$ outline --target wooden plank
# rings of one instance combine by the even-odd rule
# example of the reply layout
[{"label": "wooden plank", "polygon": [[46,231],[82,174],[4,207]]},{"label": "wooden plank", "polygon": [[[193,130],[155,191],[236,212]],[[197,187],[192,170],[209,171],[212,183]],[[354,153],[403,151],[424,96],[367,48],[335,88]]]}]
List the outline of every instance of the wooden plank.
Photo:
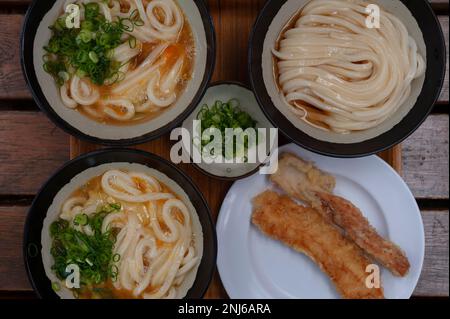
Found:
[{"label": "wooden plank", "polygon": [[403,176],[416,198],[447,199],[449,195],[449,116],[445,114],[441,115],[431,115],[421,127],[408,139],[403,144]]},{"label": "wooden plank", "polygon": [[378,156],[382,158],[385,161],[392,167],[396,170],[395,171],[401,175],[403,174],[402,152],[402,146],[403,145],[399,144],[394,147],[390,149],[378,154]]},{"label": "wooden plank", "polygon": [[0,15],[0,99],[21,98],[30,98],[31,96],[26,86],[20,66],[19,41],[23,17],[22,15]]},{"label": "wooden plank", "polygon": [[35,194],[43,182],[59,167],[69,159],[69,155],[68,136],[59,129],[54,126],[44,115],[39,112],[25,112],[3,111],[0,114],[0,195],[31,195]]},{"label": "wooden plank", "polygon": [[0,207],[0,290],[11,291],[22,291],[31,290],[30,284],[28,281],[25,268],[23,261],[22,248],[23,230],[28,207]]},{"label": "wooden plank", "polygon": [[[253,24],[255,17],[262,7],[265,1],[259,0],[244,1],[238,0],[216,1],[209,0],[210,11],[214,19],[218,38],[222,41],[217,41],[218,51],[216,64],[223,66],[228,66],[216,68],[214,79],[231,80],[236,80],[248,82],[247,61],[247,52],[249,35],[249,31]],[[0,14],[0,99],[23,98],[32,98],[26,87],[20,67],[19,60],[19,42],[15,39],[19,38],[23,16],[21,15],[10,15]],[[448,81],[448,65],[445,85],[439,100],[441,104],[449,101]],[[448,16],[438,16],[446,37],[448,50],[448,37],[449,23]],[[227,61],[239,61],[230,66]],[[220,16],[219,12],[224,12]],[[221,35],[227,35],[222,38]]]},{"label": "wooden plank", "polygon": [[251,29],[254,24],[257,15],[264,5],[266,1],[260,0],[241,1],[239,0],[215,1],[208,1],[210,14],[212,14],[216,31],[217,45],[216,66],[214,76],[214,80],[233,80],[248,83],[247,61],[248,43]]},{"label": "wooden plank", "polygon": [[[0,196],[15,195],[34,195],[43,182],[69,158],[68,136],[53,124],[40,112],[27,112],[1,111],[0,116],[0,141],[6,141],[0,144],[0,161],[1,165],[0,176]],[[168,137],[164,137],[162,140],[151,143],[143,148],[156,153],[164,153],[168,158],[169,144]],[[96,149],[97,146],[86,144],[76,147],[80,143],[74,140],[71,148],[72,156]],[[391,163],[389,157],[398,156],[401,152],[385,152],[384,157]],[[398,170],[402,161],[396,161]]]},{"label": "wooden plank", "polygon": [[425,237],[426,244],[424,265],[420,280],[414,294],[418,296],[449,296],[449,211],[424,211],[423,217],[425,232]]},{"label": "wooden plank", "polygon": [[[422,214],[424,223],[426,238],[426,252],[424,266],[419,283],[415,291],[414,296],[448,296],[449,282],[449,216],[448,211],[424,211]],[[22,255],[22,232],[28,207],[0,207],[0,297],[3,291],[30,291],[31,288],[26,276]],[[208,292],[207,297],[219,297],[228,298],[216,272],[215,279],[216,284],[212,286]],[[211,187],[214,185],[204,182],[204,178],[201,178],[200,187]],[[198,173],[191,172],[195,174],[194,178],[198,183]],[[221,187],[220,183],[216,183],[213,187]],[[209,201],[214,200],[210,196]]]}]

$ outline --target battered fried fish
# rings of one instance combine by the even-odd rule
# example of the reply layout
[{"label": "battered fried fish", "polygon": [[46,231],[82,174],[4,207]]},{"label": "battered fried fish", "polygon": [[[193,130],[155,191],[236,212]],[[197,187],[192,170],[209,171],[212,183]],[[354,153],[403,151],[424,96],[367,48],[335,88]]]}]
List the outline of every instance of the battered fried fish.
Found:
[{"label": "battered fried fish", "polygon": [[310,205],[321,213],[329,221],[340,227],[345,235],[352,240],[372,258],[388,269],[396,276],[404,276],[408,273],[410,266],[408,259],[402,250],[395,244],[381,237],[357,207],[347,200],[332,194],[335,184],[333,177],[294,155],[286,153],[281,156],[279,162],[279,168],[277,173],[271,176],[271,180],[289,195]]},{"label": "battered fried fish", "polygon": [[372,263],[363,253],[359,247],[343,236],[339,230],[325,219],[322,214],[311,208],[302,207],[286,196],[282,196],[272,191],[267,191],[257,196],[253,201],[253,210],[252,221],[263,233],[272,238],[280,241],[296,250],[310,257],[330,278],[335,285],[338,291],[346,299],[377,299],[384,298],[382,288],[367,288],[366,283],[368,275],[365,268]]}]

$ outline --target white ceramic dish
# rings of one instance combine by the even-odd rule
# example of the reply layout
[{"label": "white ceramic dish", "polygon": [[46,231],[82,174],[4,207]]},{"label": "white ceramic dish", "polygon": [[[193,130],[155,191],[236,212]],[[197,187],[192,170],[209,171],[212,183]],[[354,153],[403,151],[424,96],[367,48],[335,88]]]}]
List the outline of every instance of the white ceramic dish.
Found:
[{"label": "white ceramic dish", "polygon": [[[208,89],[203,98],[195,110],[183,123],[183,128],[185,128],[193,135],[193,121],[197,119],[197,116],[203,105],[213,106],[217,99],[225,103],[232,99],[237,99],[240,103],[240,109],[246,112],[257,122],[256,127],[267,129],[273,127],[258,106],[256,99],[252,91],[239,83],[233,82],[218,82],[212,84]],[[243,178],[256,171],[262,163],[244,163],[222,164],[215,163],[209,164],[203,162],[195,164],[200,170],[209,175],[220,178],[227,179],[236,179]],[[268,141],[270,140],[263,137],[261,143],[266,142],[266,149],[269,149]],[[188,147],[187,143],[184,143],[185,150]]]},{"label": "white ceramic dish", "polygon": [[[251,199],[265,190],[273,187],[266,176],[256,174],[248,178],[235,183],[230,190],[223,203],[217,225],[218,245],[219,243],[218,267],[222,281],[226,290],[231,298],[248,298],[252,299],[267,298],[329,299],[340,298],[329,278],[307,257],[274,240],[263,235],[252,225],[250,219],[252,211]],[[404,250],[411,264],[410,272],[403,278],[394,277],[388,270],[382,269],[382,282],[386,298],[399,299],[409,298],[412,294],[420,276],[423,263],[425,242],[423,226],[420,212],[415,200],[408,187],[399,175],[379,157],[375,156],[359,159],[338,159],[326,157],[309,152],[293,144],[280,148],[280,153],[291,152],[316,163],[319,168],[334,175],[337,181],[336,194],[351,200],[363,213],[382,236],[390,239]]]},{"label": "white ceramic dish", "polygon": [[215,36],[211,18],[204,3],[200,0],[177,1],[191,27],[193,38],[195,42],[195,59],[192,76],[183,92],[178,98],[176,102],[160,115],[143,123],[120,126],[101,123],[87,117],[76,110],[65,107],[61,99],[58,87],[52,77],[43,70],[42,58],[45,53],[43,46],[51,38],[51,30],[48,28],[62,12],[66,1],[62,0],[54,0],[41,4],[34,1],[27,13],[24,25],[22,43],[22,60],[23,66],[29,86],[38,105],[58,126],[75,136],[97,143],[111,145],[132,145],[155,139],[180,124],[193,110],[203,95],[209,82],[214,68],[215,50]]}]

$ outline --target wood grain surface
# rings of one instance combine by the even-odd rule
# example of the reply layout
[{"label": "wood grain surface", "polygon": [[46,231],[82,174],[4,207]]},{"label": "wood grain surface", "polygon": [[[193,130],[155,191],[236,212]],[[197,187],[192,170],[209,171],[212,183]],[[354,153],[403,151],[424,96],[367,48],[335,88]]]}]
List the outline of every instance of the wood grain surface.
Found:
[{"label": "wood grain surface", "polygon": [[442,199],[449,198],[449,117],[446,113],[441,115],[431,115],[425,122],[411,137],[404,142],[402,147],[404,167],[403,176],[416,198],[425,199],[423,198]]},{"label": "wood grain surface", "polygon": [[[0,142],[0,218],[0,298],[11,296],[32,297],[30,286],[26,277],[21,254],[21,246],[23,226],[29,202],[46,179],[68,159],[100,147],[73,139],[54,126],[36,107],[26,87],[19,65],[19,37],[25,9],[30,0],[0,0]],[[440,106],[439,111],[444,114],[432,114],[423,126],[401,145],[380,155],[389,163],[401,172],[417,199],[429,202],[438,209],[422,211],[426,237],[426,254],[423,272],[414,295],[421,297],[448,296],[448,235],[449,216],[448,207],[442,207],[443,201],[448,206],[449,189],[448,176],[448,111],[446,106]],[[248,83],[247,64],[247,54],[248,36],[257,14],[266,0],[208,0],[208,5],[215,24],[217,36],[217,59],[213,80],[235,80]],[[180,168],[190,175],[203,192],[216,219],[223,199],[231,184],[206,177],[192,166],[182,164]],[[137,147],[168,159],[171,143],[167,135],[160,139]],[[439,16],[442,28],[446,36],[446,44],[448,49],[448,15],[448,0],[432,0],[432,4]],[[206,298],[227,297],[217,273]],[[446,81],[438,104],[445,105],[449,100],[447,63]]]},{"label": "wood grain surface", "polygon": [[68,136],[58,129],[44,115],[39,112],[0,111],[0,154],[0,161],[1,165],[0,176],[0,196],[9,195],[24,195],[35,194],[40,187],[53,172],[66,161],[69,159]]}]

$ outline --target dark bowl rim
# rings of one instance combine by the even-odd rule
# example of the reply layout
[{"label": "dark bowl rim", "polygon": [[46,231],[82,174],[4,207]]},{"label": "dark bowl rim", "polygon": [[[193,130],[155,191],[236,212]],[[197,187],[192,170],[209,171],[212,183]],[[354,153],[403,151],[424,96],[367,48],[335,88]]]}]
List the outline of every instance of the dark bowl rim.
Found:
[{"label": "dark bowl rim", "polygon": [[[234,177],[230,177],[215,175],[205,170],[198,165],[198,163],[191,163],[195,168],[203,174],[211,178],[218,180],[232,182],[241,180],[251,176],[255,174],[261,167],[265,163],[261,163],[255,168],[250,172]],[[225,85],[232,85],[240,87],[248,90],[254,94],[256,100],[256,96],[252,88],[248,85],[239,81],[231,80],[218,80],[220,81],[215,81],[210,84],[204,94],[211,88],[216,86]],[[263,111],[263,116],[267,117]],[[200,101],[199,103],[196,108],[200,105]]]},{"label": "dark bowl rim", "polygon": [[[262,21],[266,19],[266,12],[271,5],[275,2],[280,3],[280,7],[289,0],[267,0],[260,12],[254,24],[249,38],[248,57],[248,73],[252,89],[255,95],[259,105],[263,112],[272,124],[284,135],[294,143],[310,151],[321,155],[339,158],[356,158],[370,156],[390,149],[401,143],[414,133],[425,121],[431,113],[439,98],[444,84],[447,57],[444,34],[442,28],[436,15],[430,4],[427,0],[419,0],[424,4],[431,15],[434,25],[438,30],[438,34],[434,37],[439,39],[439,52],[442,58],[437,62],[442,67],[437,69],[442,70],[438,79],[439,83],[435,88],[435,93],[430,104],[419,120],[405,133],[401,134],[401,137],[393,138],[388,137],[390,141],[381,146],[375,147],[366,147],[366,150],[358,151],[357,149],[373,141],[378,141],[384,138],[384,136],[402,124],[414,108],[418,107],[418,100],[415,104],[410,112],[397,124],[389,130],[371,139],[356,143],[335,143],[319,140],[303,132],[292,124],[273,104],[271,98],[266,104],[262,99],[260,95],[262,91],[267,95],[265,84],[259,91],[254,74],[255,71],[253,65],[255,59],[255,53],[254,42],[257,35],[257,30]],[[283,118],[277,123],[271,116],[267,108],[269,108]],[[351,152],[345,152],[333,151],[333,149],[337,149],[339,145],[353,148]],[[311,141],[306,143],[293,136],[299,134],[305,137]],[[425,32],[421,31],[424,35],[424,41],[428,49],[427,37],[425,37]],[[277,14],[278,14],[279,8],[270,21],[269,26]],[[319,148],[312,145],[318,143],[324,145]],[[425,82],[419,97],[424,93]],[[400,0],[404,5],[406,0]],[[412,11],[413,18],[417,20]],[[262,69],[261,64],[257,68]],[[291,126],[288,130],[287,126]]]},{"label": "dark bowl rim", "polygon": [[[20,60],[21,68],[29,90],[34,100],[42,112],[57,126],[67,133],[82,140],[110,147],[129,146],[140,144],[157,139],[175,128],[187,118],[192,113],[196,106],[203,97],[210,82],[215,68],[216,60],[216,37],[214,23],[204,0],[192,0],[196,5],[201,15],[206,38],[206,59],[205,72],[199,88],[191,101],[181,114],[164,126],[143,135],[137,137],[122,139],[105,139],[89,135],[71,125],[56,113],[44,95],[37,79],[33,61],[33,47],[36,31],[30,32],[33,34],[28,36],[29,21],[34,9],[38,4],[39,0],[33,0],[28,9],[25,16],[20,36]],[[27,40],[31,42],[31,52],[26,53]]]},{"label": "dark bowl rim", "polygon": [[[22,249],[23,259],[28,279],[34,291],[39,298],[43,299],[39,286],[35,281],[31,271],[28,255],[28,249],[30,222],[30,217],[36,209],[35,207],[40,198],[40,194],[52,183],[54,179],[70,166],[76,163],[90,158],[94,158],[100,155],[106,155],[119,152],[120,153],[139,155],[159,162],[166,166],[184,179],[199,197],[202,205],[206,210],[207,221],[213,238],[212,246],[213,254],[211,257],[213,261],[209,267],[209,273],[204,284],[204,288],[201,293],[201,298],[203,298],[210,286],[216,269],[218,250],[218,243],[216,229],[212,216],[211,210],[205,197],[197,185],[192,178],[174,164],[158,155],[138,149],[118,148],[107,148],[83,154],[67,162],[55,171],[45,182],[40,188],[37,193],[28,209],[24,226]],[[47,214],[47,211],[41,213],[44,219]],[[81,173],[80,171],[71,178]],[[88,169],[86,167],[82,172]],[[193,285],[195,285],[196,279]]]}]

